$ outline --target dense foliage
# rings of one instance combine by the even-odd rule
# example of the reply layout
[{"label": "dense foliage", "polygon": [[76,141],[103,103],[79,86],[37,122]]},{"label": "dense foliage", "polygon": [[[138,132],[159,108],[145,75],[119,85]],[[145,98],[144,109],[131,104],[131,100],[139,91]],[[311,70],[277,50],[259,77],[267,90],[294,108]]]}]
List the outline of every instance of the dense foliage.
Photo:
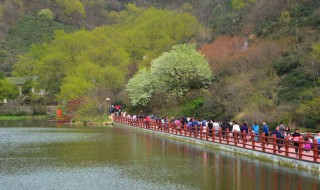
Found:
[{"label": "dense foliage", "polygon": [[[141,9],[133,5],[128,5],[128,9],[119,13],[114,15],[116,20],[116,24],[108,26],[98,27],[91,31],[82,30],[72,33],[66,33],[60,30],[56,31],[52,41],[48,43],[33,45],[31,49],[27,54],[20,56],[14,67],[14,75],[24,76],[25,75],[35,75],[39,76],[38,82],[39,82],[38,88],[44,89],[52,96],[56,96],[58,100],[68,102],[83,97],[90,97],[97,100],[97,107],[101,106],[106,97],[116,99],[118,94],[123,90],[128,76],[135,72],[137,68],[149,65],[149,60],[155,57],[175,44],[188,41],[196,34],[200,26],[194,17],[189,14],[151,8],[147,9]],[[192,23],[192,27],[185,27]]]},{"label": "dense foliage", "polygon": [[16,98],[19,94],[19,92],[17,86],[16,86],[11,83],[6,79],[2,78],[1,80],[0,78],[0,99],[1,103],[4,99],[11,99]]},{"label": "dense foliage", "polygon": [[[7,75],[26,76],[39,75],[38,88],[46,89],[51,99],[64,103],[73,115],[100,114],[106,105],[105,98],[110,97],[112,103],[124,103],[129,110],[136,113],[152,112],[161,115],[186,115],[219,119],[228,118],[240,121],[245,120],[249,122],[266,120],[274,127],[281,119],[290,125],[314,128],[320,127],[319,101],[320,65],[320,1],[316,0],[163,0],[128,0],[124,1],[104,0],[74,0],[70,1],[52,0],[13,0],[0,2],[0,69]],[[180,57],[178,52],[170,48],[178,44],[187,44],[191,42],[206,56],[209,66],[201,70],[207,78],[192,80],[186,75],[180,75],[181,66],[195,54],[190,52]],[[195,70],[202,68],[198,64],[193,66]],[[130,94],[124,91],[126,84]],[[211,72],[215,77],[211,82]],[[191,74],[202,75],[197,71]]]}]

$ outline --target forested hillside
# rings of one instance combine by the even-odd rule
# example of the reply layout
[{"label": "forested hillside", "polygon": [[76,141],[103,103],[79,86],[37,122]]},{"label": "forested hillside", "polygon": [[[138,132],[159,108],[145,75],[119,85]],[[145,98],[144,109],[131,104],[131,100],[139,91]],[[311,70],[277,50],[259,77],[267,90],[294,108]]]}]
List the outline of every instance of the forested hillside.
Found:
[{"label": "forested hillside", "polygon": [[[249,122],[266,120],[273,126],[281,120],[295,126],[318,128],[320,121],[320,2],[315,0],[128,0],[2,0],[0,4],[0,68],[3,76],[38,76],[37,87],[45,90],[48,94],[46,102],[58,103],[76,119],[102,114],[106,96],[111,98],[111,103],[123,103],[130,112],[178,116],[185,115],[220,119],[226,118]],[[42,103],[38,96],[32,95],[32,102]],[[9,96],[1,84],[0,91]]]}]

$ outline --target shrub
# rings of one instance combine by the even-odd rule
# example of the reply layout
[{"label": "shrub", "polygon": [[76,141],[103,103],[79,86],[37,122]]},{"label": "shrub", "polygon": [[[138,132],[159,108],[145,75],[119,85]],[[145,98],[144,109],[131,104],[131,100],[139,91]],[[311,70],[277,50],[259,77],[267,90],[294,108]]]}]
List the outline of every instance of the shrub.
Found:
[{"label": "shrub", "polygon": [[44,9],[40,10],[37,14],[37,17],[42,19],[51,20],[52,20],[54,16],[51,10],[49,9]]}]

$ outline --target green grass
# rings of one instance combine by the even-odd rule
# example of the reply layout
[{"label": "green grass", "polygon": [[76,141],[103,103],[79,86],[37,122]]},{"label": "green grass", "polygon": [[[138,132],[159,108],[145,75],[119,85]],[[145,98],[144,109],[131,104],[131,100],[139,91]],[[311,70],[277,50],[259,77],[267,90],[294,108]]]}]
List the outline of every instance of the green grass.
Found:
[{"label": "green grass", "polygon": [[102,115],[104,116],[96,117],[94,120],[94,122],[111,122],[112,121],[109,117],[109,115]]},{"label": "green grass", "polygon": [[21,116],[9,115],[11,116],[5,115],[0,115],[0,120],[19,120],[28,119],[32,119],[36,118],[38,119],[48,117],[43,115],[39,116],[33,116],[27,115],[29,116],[25,115]]}]

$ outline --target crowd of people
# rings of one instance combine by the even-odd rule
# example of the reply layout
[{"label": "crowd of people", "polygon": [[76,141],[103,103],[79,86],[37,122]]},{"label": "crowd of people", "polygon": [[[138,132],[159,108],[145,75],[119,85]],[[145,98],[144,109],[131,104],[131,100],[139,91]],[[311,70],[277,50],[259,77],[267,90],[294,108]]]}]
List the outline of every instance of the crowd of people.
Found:
[{"label": "crowd of people", "polygon": [[[304,136],[300,133],[298,128],[292,132],[289,126],[286,126],[283,121],[276,127],[274,131],[269,131],[269,127],[265,121],[261,122],[261,127],[257,122],[253,122],[253,124],[249,126],[246,122],[242,122],[241,125],[236,121],[231,122],[225,119],[221,122],[211,119],[208,120],[204,119],[201,120],[196,118],[184,117],[177,118],[173,117],[170,118],[166,116],[164,117],[159,117],[155,115],[131,115],[124,112],[119,114],[123,117],[129,118],[134,120],[139,119],[144,121],[147,129],[150,125],[150,122],[154,121],[154,122],[159,123],[164,127],[168,127],[169,124],[176,126],[178,131],[182,126],[186,126],[186,129],[195,135],[198,135],[201,131],[205,133],[208,131],[208,135],[212,136],[213,132],[217,136],[221,131],[222,135],[222,138],[225,139],[227,134],[237,135],[237,137],[243,133],[248,134],[252,132],[255,136],[253,140],[259,141],[258,135],[263,133],[267,137],[273,134],[276,134],[278,150],[280,153],[283,146],[284,140],[281,139],[287,138],[294,141],[295,151],[298,155],[300,137],[304,140],[303,147],[305,151],[310,151],[313,147],[313,139],[317,141],[318,145],[318,150],[320,150],[320,131],[317,131],[315,136]],[[266,145],[268,145],[268,138],[265,138],[266,142]],[[232,133],[228,133],[228,131]]]}]

